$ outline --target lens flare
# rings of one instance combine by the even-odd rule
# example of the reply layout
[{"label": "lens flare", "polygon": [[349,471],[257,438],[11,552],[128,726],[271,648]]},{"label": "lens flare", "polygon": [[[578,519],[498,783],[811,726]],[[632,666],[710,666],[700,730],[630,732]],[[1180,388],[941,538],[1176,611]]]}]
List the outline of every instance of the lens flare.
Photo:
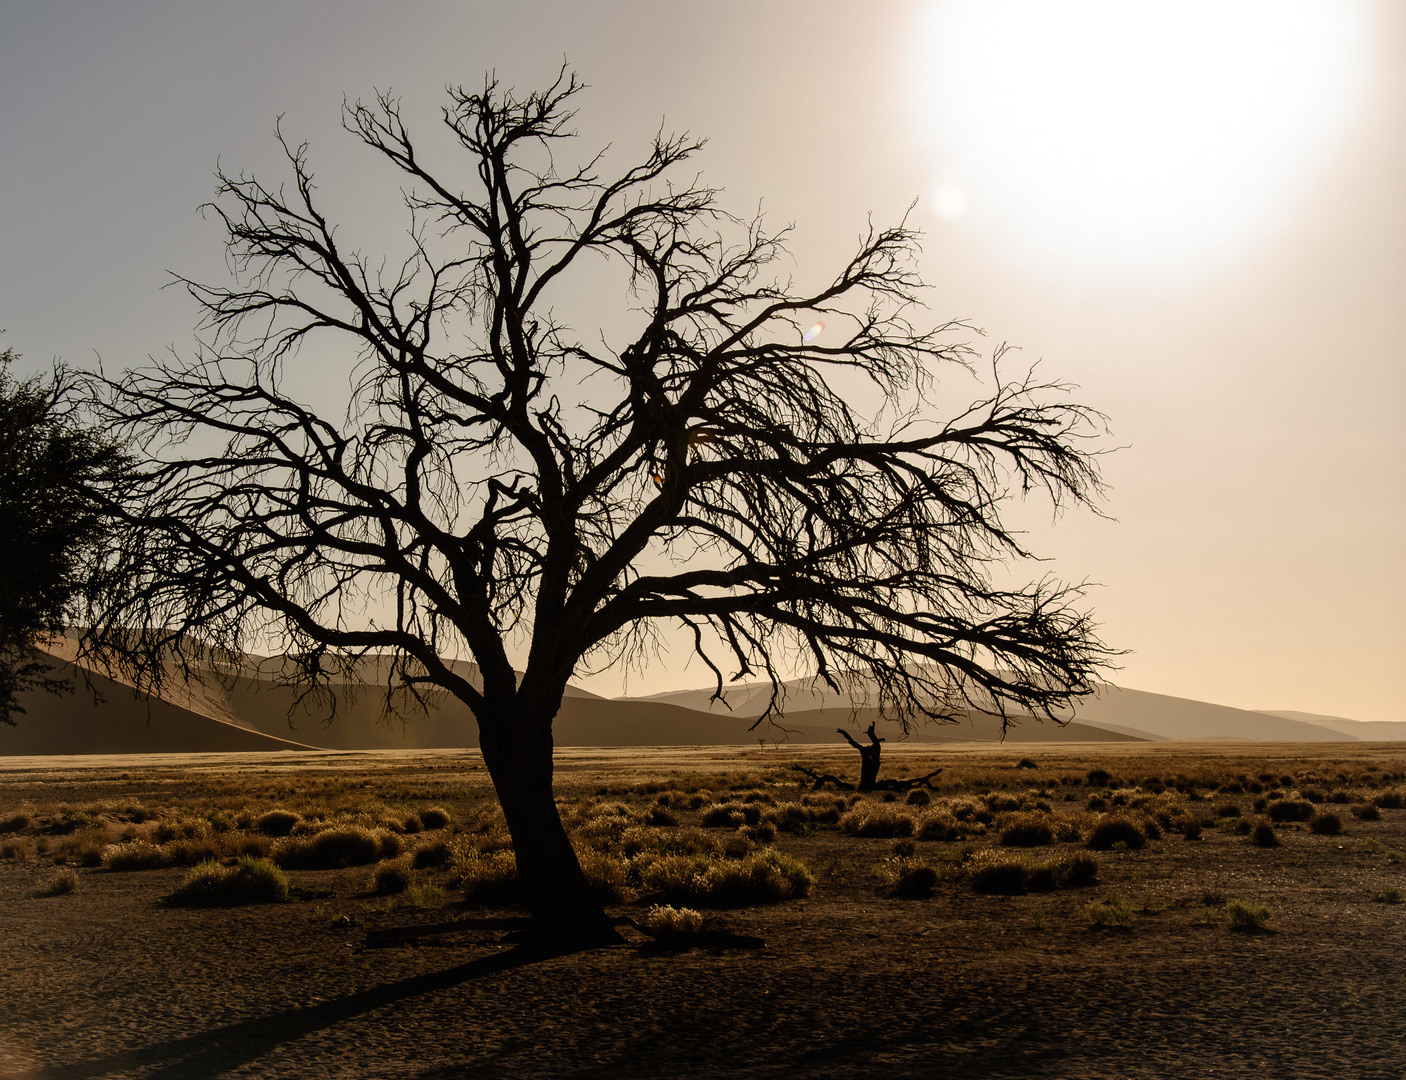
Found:
[{"label": "lens flare", "polygon": [[815,340],[825,328],[824,322],[815,322],[803,336],[803,343],[808,344]]}]

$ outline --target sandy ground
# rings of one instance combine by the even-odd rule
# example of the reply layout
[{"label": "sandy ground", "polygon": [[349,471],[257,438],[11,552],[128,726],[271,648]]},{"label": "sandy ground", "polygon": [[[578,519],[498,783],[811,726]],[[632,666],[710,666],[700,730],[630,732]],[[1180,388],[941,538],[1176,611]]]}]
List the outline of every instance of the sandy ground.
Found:
[{"label": "sandy ground", "polygon": [[[37,895],[53,868],[35,861],[0,863],[0,1078],[407,1077],[1193,1077],[1406,1078],[1406,905],[1372,902],[1373,891],[1406,884],[1406,865],[1385,855],[1406,848],[1406,810],[1385,810],[1381,822],[1352,821],[1339,838],[1286,830],[1281,848],[1258,849],[1241,837],[1208,830],[1198,842],[1172,837],[1146,851],[1102,854],[1099,886],[1014,897],[983,896],[944,882],[928,900],[896,899],[871,874],[893,842],[821,831],[776,841],[815,868],[819,882],[808,900],[716,914],[708,946],[670,953],[627,926],[624,945],[562,955],[514,944],[515,914],[467,910],[448,897],[442,908],[387,908],[367,893],[367,869],[294,872],[294,883],[333,895],[289,904],[210,911],[159,907],[185,873],[179,869],[124,873],[84,869],[76,895]],[[368,777],[425,762],[472,765],[471,756],[326,755],[317,762],[287,754],[239,759],[7,761],[0,768],[0,805],[52,790],[69,799],[127,783],[159,791],[163,782],[204,769],[365,771]],[[766,767],[775,757],[713,750],[626,758],[603,751],[563,753],[561,783],[569,788],[675,770]],[[1193,921],[1192,909],[1236,896],[1272,906],[1271,932],[1252,936]],[[1140,912],[1130,929],[1090,930],[1078,909],[1110,890],[1133,900]],[[1098,760],[1144,761],[1189,750],[1160,745],[1140,752],[1097,747]],[[1357,746],[1351,754],[1401,769],[1406,748]],[[1240,754],[1251,766],[1287,749],[1202,747],[1198,755]],[[1329,761],[1347,748],[1293,748]]]}]

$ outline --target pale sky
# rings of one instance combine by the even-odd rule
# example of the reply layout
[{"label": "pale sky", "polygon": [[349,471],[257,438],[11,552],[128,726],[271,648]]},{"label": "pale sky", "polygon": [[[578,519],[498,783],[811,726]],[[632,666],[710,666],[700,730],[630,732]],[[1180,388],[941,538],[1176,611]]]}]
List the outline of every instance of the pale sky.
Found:
[{"label": "pale sky", "polygon": [[[620,163],[637,156],[659,125],[710,137],[697,163],[731,208],[796,223],[796,278],[832,272],[867,223],[895,221],[916,198],[933,317],[967,319],[1081,389],[1081,399],[1109,415],[1119,451],[1107,460],[1110,516],[1028,514],[1031,544],[1061,577],[1100,582],[1091,599],[1108,643],[1128,650],[1117,683],[1247,708],[1289,708],[1366,720],[1400,720],[1406,590],[1406,6],[1390,0],[974,3],[624,3],[88,2],[0,3],[0,338],[34,371],[54,358],[121,369],[168,348],[188,353],[196,314],[185,293],[162,289],[168,270],[215,282],[224,275],[221,235],[195,208],[212,195],[215,162],[281,179],[271,125],[310,143],[321,191],[351,207],[354,181],[370,160],[337,126],[341,101],[394,87],[412,124],[432,127],[447,83],[480,84],[487,69],[523,88],[544,84],[565,58],[593,88],[579,100],[583,150],[612,142]],[[700,668],[672,664],[630,679],[632,694],[704,683]],[[617,694],[620,681],[604,675],[586,685]]]}]

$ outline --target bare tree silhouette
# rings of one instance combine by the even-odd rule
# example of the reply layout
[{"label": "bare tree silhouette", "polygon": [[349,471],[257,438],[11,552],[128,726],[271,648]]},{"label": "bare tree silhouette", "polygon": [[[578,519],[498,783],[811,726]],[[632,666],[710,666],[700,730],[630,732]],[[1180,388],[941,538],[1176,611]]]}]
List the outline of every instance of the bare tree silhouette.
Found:
[{"label": "bare tree silhouette", "polygon": [[[519,873],[539,925],[564,933],[598,933],[605,924],[553,804],[552,725],[568,681],[582,666],[644,661],[666,625],[684,626],[721,692],[727,677],[780,678],[806,666],[834,688],[862,678],[903,722],[948,716],[969,703],[1046,715],[1085,691],[1105,654],[1073,585],[993,586],[991,566],[1027,554],[1000,516],[1007,496],[1039,488],[1059,505],[1097,502],[1099,415],[1069,399],[1068,387],[1001,374],[987,398],[940,419],[934,393],[938,371],[975,362],[958,324],[918,328],[917,236],[906,224],[869,231],[837,276],[809,294],[773,278],[787,235],[726,214],[698,179],[669,180],[702,143],[661,133],[642,162],[605,179],[600,154],[576,169],[559,166],[580,84],[565,72],[547,90],[520,95],[489,80],[481,91],[452,90],[442,120],[471,167],[467,173],[430,171],[391,96],[344,106],[343,125],[401,173],[410,221],[407,257],[392,263],[343,248],[316,195],[306,147],[280,140],[292,170],[290,190],[224,171],[212,210],[227,231],[234,283],[219,287],[181,279],[206,313],[202,353],[133,371],[97,386],[103,417],[146,458],[108,510],[122,522],[121,540],[94,591],[89,648],[153,686],[168,662],[236,660],[255,644],[293,656],[283,675],[314,693],[342,666],[373,653],[390,659],[387,702],[405,704],[436,689],[458,695],[477,716],[483,754],[515,844]],[[286,389],[301,346],[314,335],[341,339],[351,358],[346,416],[330,417]],[[617,266],[633,328],[625,344],[575,332],[553,316],[553,298],[601,280]],[[526,658],[519,675],[509,657],[516,641]],[[471,655],[476,672],[444,659]],[[864,385],[875,407],[854,402]]]}]

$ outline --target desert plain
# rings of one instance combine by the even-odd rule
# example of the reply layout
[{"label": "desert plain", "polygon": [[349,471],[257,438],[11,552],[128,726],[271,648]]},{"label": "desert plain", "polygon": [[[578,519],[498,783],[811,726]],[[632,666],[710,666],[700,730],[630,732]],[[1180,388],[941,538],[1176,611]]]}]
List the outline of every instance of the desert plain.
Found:
[{"label": "desert plain", "polygon": [[[0,769],[0,1078],[407,1077],[1206,1077],[1406,1077],[1406,902],[1406,744],[1061,743],[889,746],[883,776],[941,772],[921,794],[817,790],[793,765],[854,777],[858,755],[822,747],[559,749],[558,802],[622,935],[619,945],[566,951],[534,942],[501,869],[512,862],[477,750],[3,758]],[[291,892],[279,902],[202,906],[177,902],[197,863],[231,874],[240,857],[281,864]],[[318,857],[311,844],[334,829],[377,837],[375,851]],[[660,921],[664,908],[696,910],[702,925]]]}]

